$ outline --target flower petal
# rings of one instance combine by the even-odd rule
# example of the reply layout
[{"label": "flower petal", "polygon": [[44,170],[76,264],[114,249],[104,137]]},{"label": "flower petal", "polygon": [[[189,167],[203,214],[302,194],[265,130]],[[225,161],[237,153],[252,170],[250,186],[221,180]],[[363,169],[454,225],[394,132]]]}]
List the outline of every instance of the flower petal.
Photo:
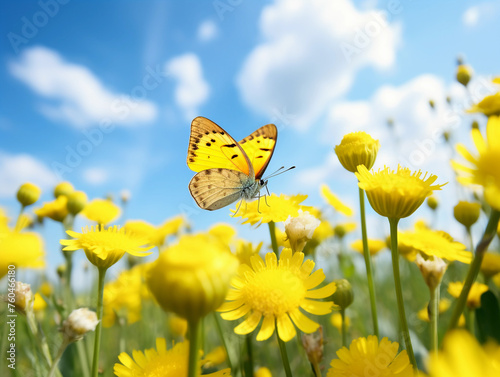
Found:
[{"label": "flower petal", "polygon": [[256,339],[257,341],[261,341],[265,340],[269,338],[273,335],[275,328],[276,319],[275,319],[274,315],[264,315],[264,318],[259,332],[257,335]]},{"label": "flower petal", "polygon": [[285,342],[289,341],[290,340],[296,335],[296,331],[294,326],[291,320],[287,314],[286,313],[281,315],[277,318],[277,326],[278,336]]},{"label": "flower petal", "polygon": [[308,312],[312,314],[319,315],[323,315],[331,313],[332,310],[334,305],[333,302],[314,301],[312,300],[304,299],[300,306],[303,309]]},{"label": "flower petal", "polygon": [[303,314],[299,309],[295,309],[289,313],[291,319],[299,329],[305,333],[311,333],[317,330],[319,326],[319,324],[315,322]]},{"label": "flower petal", "polygon": [[236,327],[234,328],[234,332],[237,334],[241,335],[245,335],[250,333],[255,330],[255,329],[258,325],[262,317],[262,313],[259,311],[255,311],[241,323]]},{"label": "flower petal", "polygon": [[337,288],[335,283],[332,282],[321,288],[315,290],[311,290],[307,291],[305,297],[308,298],[314,298],[318,299],[325,298],[330,296],[335,292]]}]

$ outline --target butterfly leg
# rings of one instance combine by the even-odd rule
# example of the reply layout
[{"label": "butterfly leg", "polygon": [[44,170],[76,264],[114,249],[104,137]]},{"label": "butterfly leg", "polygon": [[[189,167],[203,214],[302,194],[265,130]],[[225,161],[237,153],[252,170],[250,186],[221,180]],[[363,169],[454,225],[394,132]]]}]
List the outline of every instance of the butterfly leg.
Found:
[{"label": "butterfly leg", "polygon": [[236,215],[239,211],[243,201],[243,199],[241,199],[236,212],[231,216],[233,217],[237,216]]},{"label": "butterfly leg", "polygon": [[268,207],[270,207],[270,206],[267,202],[267,196],[270,196],[270,193],[268,189],[267,184],[266,184],[265,188],[266,186],[267,195],[264,195],[265,202]]}]

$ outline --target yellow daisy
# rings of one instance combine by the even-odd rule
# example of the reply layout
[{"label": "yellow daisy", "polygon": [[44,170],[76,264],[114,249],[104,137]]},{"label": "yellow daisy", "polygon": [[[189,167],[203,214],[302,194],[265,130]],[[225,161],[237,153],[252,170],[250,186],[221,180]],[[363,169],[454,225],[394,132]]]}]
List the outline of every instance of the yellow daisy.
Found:
[{"label": "yellow daisy", "polygon": [[120,208],[111,201],[106,199],[95,199],[90,201],[80,213],[88,219],[97,222],[99,225],[104,224],[104,225],[109,223],[116,219],[120,214]]},{"label": "yellow daisy", "polygon": [[189,224],[183,215],[178,215],[166,220],[163,224],[161,224],[158,228],[157,236],[159,240],[156,242],[162,245],[165,243],[165,239],[173,235],[177,235],[184,229],[189,228]]},{"label": "yellow daisy", "polygon": [[236,250],[235,254],[241,263],[250,264],[250,258],[254,255],[258,254],[262,248],[263,242],[261,242],[257,245],[255,245],[251,242],[242,239],[236,240]]},{"label": "yellow daisy", "polygon": [[477,150],[478,154],[474,155],[469,152],[463,144],[456,145],[457,150],[470,165],[464,165],[452,160],[452,165],[459,175],[458,180],[464,184],[476,184],[484,187],[484,196],[489,205],[500,211],[500,169],[497,168],[500,161],[500,116],[490,116],[488,120],[486,132],[486,140],[478,129],[472,129],[471,135]]},{"label": "yellow daisy", "polygon": [[82,234],[69,230],[66,233],[75,239],[70,240],[66,239],[60,240],[60,243],[65,246],[62,251],[73,251],[83,249],[89,261],[99,268],[108,268],[114,264],[126,253],[136,256],[146,256],[151,254],[151,252],[146,252],[154,246],[142,246],[148,244],[148,240],[125,232],[125,229],[121,229],[117,226],[105,228],[104,225],[99,226],[82,228]]},{"label": "yellow daisy", "polygon": [[47,217],[55,221],[61,222],[65,219],[68,214],[67,203],[68,199],[65,195],[61,195],[54,200],[50,202],[45,202],[41,208],[34,210],[34,212],[38,217],[42,218]]},{"label": "yellow daisy", "polygon": [[[481,305],[481,295],[487,291],[488,291],[488,286],[484,284],[475,282],[472,286],[469,292],[467,299],[467,307],[471,309],[478,309]],[[450,282],[448,285],[448,293],[455,298],[459,297],[463,287],[463,282]]]},{"label": "yellow daisy", "polygon": [[[133,358],[129,356],[126,352],[123,352],[117,357],[121,363],[114,364],[114,374],[119,377],[188,377],[189,342],[184,342],[178,343],[171,348],[167,350],[165,338],[156,338],[156,349],[152,348],[144,351],[133,350]],[[203,376],[220,377],[230,377],[230,369],[226,369]],[[201,376],[201,367],[197,375]]]},{"label": "yellow daisy", "polygon": [[362,165],[369,169],[373,167],[380,146],[380,142],[378,140],[374,140],[370,135],[364,132],[354,132],[344,136],[340,144],[335,147],[335,152],[343,167],[350,172],[357,172],[357,166]]},{"label": "yellow daisy", "polygon": [[428,363],[429,377],[470,377],[474,376],[489,377],[496,377],[500,375],[500,345],[491,342],[482,347],[472,335],[464,330],[456,330],[447,334],[444,339],[442,350],[435,355],[431,353],[430,358]]},{"label": "yellow daisy", "polygon": [[272,377],[272,374],[270,370],[266,367],[260,367],[255,371],[254,376],[255,377]]},{"label": "yellow daisy", "polygon": [[481,265],[480,269],[482,273],[489,277],[493,276],[499,273],[500,273],[500,254],[498,253],[486,252],[484,255]]},{"label": "yellow daisy", "polygon": [[237,209],[231,211],[237,214],[234,216],[244,219],[243,224],[249,223],[252,225],[272,222],[283,222],[290,216],[294,217],[298,216],[299,209],[306,211],[310,210],[310,207],[300,205],[307,197],[307,195],[297,195],[289,197],[283,194],[278,196],[273,193],[265,199],[263,198],[242,204],[238,212],[236,213]]},{"label": "yellow daisy", "polygon": [[344,347],[337,351],[338,358],[331,361],[331,367],[327,373],[327,377],[364,377],[370,375],[374,375],[388,377],[414,377],[414,372],[409,360],[406,350],[404,350],[398,354],[399,344],[396,342],[390,342],[387,338],[383,338],[379,343],[376,336],[371,335],[366,338],[360,338],[353,340],[349,348]]},{"label": "yellow daisy", "polygon": [[[387,244],[384,240],[372,239],[368,239],[368,247],[369,251],[372,256],[375,255],[385,248],[387,248]],[[362,241],[363,240],[359,239],[351,243],[351,248],[357,252],[361,254],[363,254],[363,246]]]},{"label": "yellow daisy", "polygon": [[349,207],[341,202],[341,201],[330,189],[326,184],[322,184],[320,188],[320,191],[321,195],[329,205],[330,205],[337,211],[345,215],[346,216],[352,216],[353,212],[353,210]]},{"label": "yellow daisy", "polygon": [[310,299],[319,299],[331,296],[336,290],[335,284],[331,283],[319,289],[311,290],[323,282],[325,275],[321,269],[311,274],[315,264],[312,260],[304,260],[304,254],[300,252],[292,253],[291,249],[287,248],[281,252],[279,263],[275,254],[271,252],[266,254],[264,262],[260,256],[256,255],[251,258],[251,266],[243,264],[239,267],[238,276],[233,279],[231,284],[233,288],[226,297],[227,301],[217,310],[222,312],[221,317],[226,320],[235,320],[247,315],[246,319],[234,329],[235,333],[242,335],[248,334],[255,330],[263,317],[263,322],[257,337],[258,341],[266,340],[273,334],[276,327],[280,338],[286,342],[296,336],[295,324],[302,332],[309,333],[316,331],[319,325],[304,315],[300,309],[315,315],[324,315],[330,313],[334,306],[333,302],[316,301]]},{"label": "yellow daisy", "polygon": [[382,216],[395,219],[406,218],[416,211],[428,196],[432,194],[434,190],[440,190],[443,185],[433,185],[437,178],[434,174],[427,177],[427,173],[422,177],[421,171],[413,172],[407,168],[402,168],[399,164],[396,172],[386,167],[382,170],[370,173],[364,165],[359,165],[356,175],[359,181],[359,187],[365,190],[369,201],[373,209]]},{"label": "yellow daisy", "polygon": [[472,113],[481,113],[487,116],[500,116],[500,92],[497,93],[484,97],[480,102],[472,106],[467,112]]},{"label": "yellow daisy", "polygon": [[45,265],[44,256],[45,254],[43,241],[39,234],[32,232],[15,232],[11,231],[7,228],[0,228],[0,279],[7,274],[9,265],[13,265],[17,268],[43,268]]}]

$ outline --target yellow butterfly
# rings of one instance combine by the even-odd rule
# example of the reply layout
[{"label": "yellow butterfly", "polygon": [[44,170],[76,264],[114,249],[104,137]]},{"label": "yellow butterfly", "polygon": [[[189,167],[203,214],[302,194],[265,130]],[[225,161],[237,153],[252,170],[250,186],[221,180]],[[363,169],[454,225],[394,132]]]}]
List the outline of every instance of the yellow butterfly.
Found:
[{"label": "yellow butterfly", "polygon": [[260,128],[239,142],[235,141],[225,130],[207,118],[197,117],[192,121],[187,160],[188,167],[197,173],[189,183],[189,189],[192,196],[200,208],[208,210],[216,210],[231,204],[241,199],[249,200],[260,197],[259,190],[267,185],[267,181],[262,179],[263,174],[268,165],[273,154],[277,139],[277,127],[273,124],[268,124]]}]

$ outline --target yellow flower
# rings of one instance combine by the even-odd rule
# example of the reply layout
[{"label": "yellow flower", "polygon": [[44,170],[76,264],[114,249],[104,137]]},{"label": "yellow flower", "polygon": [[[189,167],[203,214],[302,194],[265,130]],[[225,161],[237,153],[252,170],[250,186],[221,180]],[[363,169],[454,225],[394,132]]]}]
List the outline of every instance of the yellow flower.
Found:
[{"label": "yellow flower", "polygon": [[82,211],[85,207],[87,203],[88,199],[86,193],[82,191],[74,191],[68,195],[68,199],[67,206],[68,210],[71,214],[75,216]]},{"label": "yellow flower", "polygon": [[[144,351],[133,350],[133,358],[129,356],[126,352],[122,352],[118,357],[121,364],[117,363],[114,366],[114,374],[119,377],[188,377],[189,342],[184,342],[178,343],[167,351],[166,342],[164,338],[156,338],[156,349],[152,348]],[[230,369],[225,369],[217,372],[205,375],[203,376],[220,377],[230,377]],[[201,367],[197,374],[197,376],[201,376]]]},{"label": "yellow flower", "polygon": [[427,198],[427,203],[428,207],[434,211],[436,210],[439,204],[439,203],[438,199],[434,196],[431,196]]},{"label": "yellow flower", "polygon": [[136,256],[146,256],[151,254],[151,252],[146,252],[154,246],[142,246],[148,243],[147,239],[139,237],[126,233],[125,229],[121,229],[117,226],[105,228],[104,225],[99,226],[82,228],[82,233],[78,233],[70,230],[66,233],[75,239],[70,240],[64,239],[59,241],[64,246],[63,251],[73,251],[83,249],[89,261],[97,267],[106,269],[116,263],[126,253]]},{"label": "yellow flower", "polygon": [[478,153],[475,157],[467,150],[463,144],[458,144],[456,147],[457,151],[468,161],[470,166],[464,165],[452,160],[452,165],[459,175],[458,180],[464,184],[476,184],[484,187],[484,196],[489,205],[500,211],[500,169],[498,169],[498,164],[500,160],[500,116],[490,116],[488,120],[486,133],[487,137],[485,140],[478,129],[474,129],[470,132]]},{"label": "yellow flower", "polygon": [[271,371],[268,368],[264,367],[259,367],[254,374],[254,377],[272,377]]},{"label": "yellow flower", "polygon": [[178,336],[185,338],[188,328],[188,323],[186,319],[179,317],[175,315],[171,315],[168,320],[168,324],[169,328],[173,335]]},{"label": "yellow flower", "polygon": [[241,239],[236,241],[236,253],[235,253],[239,260],[241,265],[243,263],[250,264],[250,258],[254,255],[258,254],[262,247],[263,242],[261,242],[256,246],[251,242]]},{"label": "yellow flower", "polygon": [[480,269],[483,274],[489,277],[491,277],[499,273],[500,273],[500,254],[496,253],[486,252],[484,255],[481,265]]},{"label": "yellow flower", "polygon": [[128,324],[135,323],[141,319],[142,302],[150,296],[144,281],[146,268],[149,268],[148,264],[139,264],[128,270],[122,271],[115,280],[106,284],[104,288],[103,299],[104,309],[102,321],[104,327],[111,327],[116,321],[118,315],[126,318]]},{"label": "yellow flower", "polygon": [[404,350],[398,354],[399,344],[396,342],[390,342],[387,338],[383,338],[379,343],[376,336],[371,335],[366,338],[360,338],[353,340],[349,348],[344,347],[336,352],[339,358],[331,360],[331,367],[327,373],[327,377],[362,377],[370,375],[374,375],[388,377],[414,377],[414,372],[409,360],[406,350]]},{"label": "yellow flower", "polygon": [[166,220],[163,224],[158,227],[157,238],[156,244],[164,245],[165,239],[169,236],[179,234],[181,230],[185,228],[189,228],[189,224],[183,215],[179,215],[172,218]]},{"label": "yellow flower", "polygon": [[379,140],[374,140],[371,136],[364,132],[354,132],[344,136],[340,144],[335,147],[335,151],[340,162],[345,169],[351,172],[356,173],[358,165],[362,165],[369,169],[373,167],[380,145]]},{"label": "yellow flower", "polygon": [[143,220],[129,220],[125,223],[124,227],[127,233],[132,233],[143,238],[147,239],[156,246],[161,246],[155,242],[158,240],[157,233],[157,228],[153,225]]},{"label": "yellow flower", "polygon": [[330,205],[337,211],[345,215],[346,216],[352,216],[353,212],[353,210],[349,207],[342,203],[340,199],[334,194],[326,184],[322,184],[320,188],[320,191],[321,195],[329,205]]},{"label": "yellow flower", "polygon": [[116,219],[120,214],[120,208],[111,201],[106,199],[95,199],[90,201],[80,213],[88,219],[96,222],[100,225],[103,224],[107,224]]},{"label": "yellow flower", "polygon": [[9,265],[13,265],[17,268],[42,268],[45,266],[44,255],[45,255],[43,241],[39,234],[32,232],[13,232],[8,229],[0,229],[0,279],[7,274],[9,270]]},{"label": "yellow flower", "polygon": [[[417,312],[417,317],[421,320],[426,322],[430,322],[429,316],[428,307],[426,304],[426,306]],[[451,305],[451,301],[445,298],[439,301],[439,306],[438,310],[440,314],[445,312],[449,309]]]},{"label": "yellow flower", "polygon": [[[340,312],[336,312],[332,314],[330,318],[330,322],[340,333],[342,330],[342,316]],[[345,317],[345,321],[346,329],[349,328],[350,324],[350,318],[346,315]]]},{"label": "yellow flower", "polygon": [[54,189],[54,197],[57,198],[62,195],[67,196],[74,192],[74,188],[72,184],[68,182],[64,181],[56,185]]},{"label": "yellow flower", "polygon": [[[274,193],[264,199],[264,198],[243,204],[235,216],[246,220],[242,224],[250,223],[252,225],[272,222],[284,222],[289,216],[298,217],[298,210],[301,209],[305,211],[310,210],[310,207],[302,206],[300,203],[304,201],[307,197],[307,195],[298,195],[289,197],[283,194],[277,197]],[[230,210],[235,214],[236,210]],[[266,205],[266,199],[268,205]]]},{"label": "yellow flower", "polygon": [[470,377],[474,376],[489,377],[496,377],[500,375],[500,345],[491,342],[482,347],[478,343],[474,336],[464,330],[456,330],[447,334],[444,339],[442,350],[435,355],[431,353],[430,358],[428,363],[429,377]]},{"label": "yellow flower", "polygon": [[472,69],[468,66],[464,64],[460,64],[457,68],[456,77],[457,81],[463,85],[463,86],[467,86],[471,78],[472,73]]},{"label": "yellow flower", "polygon": [[[467,307],[471,309],[478,309],[481,305],[481,295],[487,291],[488,291],[488,286],[484,284],[475,282],[472,286],[468,295],[467,300]],[[463,282],[450,282],[448,286],[448,292],[452,297],[458,298],[462,290],[463,286]]]},{"label": "yellow flower", "polygon": [[156,300],[165,311],[173,312],[182,317],[193,321],[198,320],[221,305],[225,298],[229,287],[229,283],[239,264],[238,259],[214,237],[206,234],[196,234],[182,236],[178,243],[166,249],[153,264],[147,275],[147,283]]},{"label": "yellow flower", "polygon": [[236,320],[248,314],[245,320],[234,329],[235,333],[242,335],[248,334],[255,330],[263,317],[263,322],[257,337],[258,341],[266,340],[273,334],[276,326],[280,338],[286,342],[293,338],[296,334],[294,323],[302,332],[309,333],[316,331],[319,325],[303,314],[299,308],[312,314],[321,315],[330,313],[334,305],[331,301],[326,302],[311,300],[329,297],[335,292],[336,288],[335,284],[331,283],[319,289],[311,290],[323,282],[325,275],[321,269],[311,274],[315,264],[312,260],[304,260],[304,254],[300,252],[292,253],[291,249],[287,248],[281,252],[279,263],[275,254],[271,252],[265,255],[265,263],[260,256],[256,255],[251,258],[251,266],[243,264],[239,267],[238,276],[233,279],[231,283],[233,289],[229,291],[226,302],[217,310],[222,312],[221,317],[226,320]]},{"label": "yellow flower", "polygon": [[208,231],[208,233],[212,235],[218,239],[225,245],[229,245],[233,239],[236,234],[236,230],[230,225],[225,223],[220,223],[212,226]]},{"label": "yellow flower", "polygon": [[477,202],[458,201],[460,202],[454,207],[454,216],[456,220],[467,228],[471,226],[476,223],[479,218],[481,206],[481,204]]},{"label": "yellow flower", "polygon": [[40,294],[41,293],[35,293],[34,299],[33,310],[36,312],[43,311],[47,306],[47,304],[43,298]]},{"label": "yellow flower", "polygon": [[482,113],[487,116],[500,116],[500,92],[496,93],[485,97],[479,102],[466,111],[472,113]]},{"label": "yellow flower", "polygon": [[42,283],[39,288],[40,292],[45,296],[48,297],[52,296],[53,291],[53,287],[52,286],[49,282],[46,281]]},{"label": "yellow flower", "polygon": [[67,203],[68,200],[66,196],[62,195],[50,202],[45,202],[41,208],[34,210],[34,213],[39,217],[46,217],[50,218],[55,221],[61,222],[65,219],[68,214]]},{"label": "yellow flower", "polygon": [[416,223],[414,231],[410,231],[398,232],[398,245],[400,249],[404,250],[404,249],[422,253],[429,257],[433,256],[448,260],[449,261],[457,261],[469,264],[472,259],[472,254],[468,251],[464,245],[458,242],[454,241],[452,237],[447,233],[443,231],[435,231],[428,228],[424,225],[420,223]]},{"label": "yellow flower", "polygon": [[23,183],[18,190],[17,194],[17,198],[23,207],[28,206],[36,202],[39,198],[41,194],[41,191],[39,187],[31,183]]},{"label": "yellow flower", "polygon": [[334,236],[338,238],[343,238],[347,234],[352,232],[356,229],[357,225],[357,223],[353,222],[343,222],[345,223],[340,223],[336,225],[333,229]]},{"label": "yellow flower", "polygon": [[[368,246],[369,252],[372,256],[375,255],[388,246],[384,240],[372,239],[368,239]],[[351,243],[351,248],[357,252],[363,254],[363,246],[362,241],[363,240],[359,239]]]},{"label": "yellow flower", "polygon": [[359,187],[365,190],[369,201],[373,209],[382,216],[397,219],[408,217],[418,209],[425,199],[432,194],[434,190],[440,190],[443,185],[432,185],[438,177],[434,175],[427,177],[427,173],[422,177],[421,170],[412,173],[410,169],[398,166],[396,173],[387,167],[382,170],[370,173],[366,167],[361,165],[355,174],[359,181]]},{"label": "yellow flower", "polygon": [[201,363],[204,367],[209,368],[211,368],[217,365],[219,365],[225,362],[227,358],[227,355],[225,350],[224,347],[220,346],[214,349],[207,354],[204,358],[204,359]]}]

